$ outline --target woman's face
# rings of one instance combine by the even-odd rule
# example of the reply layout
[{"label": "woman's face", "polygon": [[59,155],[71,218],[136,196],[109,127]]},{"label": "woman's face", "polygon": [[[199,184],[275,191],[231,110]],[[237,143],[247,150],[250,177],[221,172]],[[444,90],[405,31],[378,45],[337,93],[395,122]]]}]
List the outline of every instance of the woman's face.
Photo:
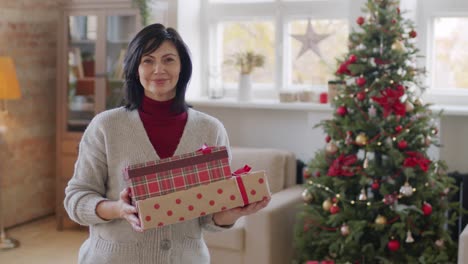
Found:
[{"label": "woman's face", "polygon": [[138,70],[139,78],[140,82],[144,88],[145,95],[150,98],[157,101],[166,101],[175,97],[176,93],[176,85],[178,81],[181,68],[180,58],[176,48],[172,42],[168,41],[164,41],[153,53],[143,55]]}]

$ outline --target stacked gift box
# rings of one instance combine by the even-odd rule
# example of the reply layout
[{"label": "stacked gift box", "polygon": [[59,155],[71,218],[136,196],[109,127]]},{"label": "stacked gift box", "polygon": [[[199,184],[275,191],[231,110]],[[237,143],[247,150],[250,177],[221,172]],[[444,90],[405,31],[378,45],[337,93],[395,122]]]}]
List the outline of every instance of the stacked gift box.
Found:
[{"label": "stacked gift box", "polygon": [[188,220],[205,215],[249,204],[263,199],[271,195],[269,189],[267,179],[264,171],[250,172],[246,169],[237,171],[235,174],[231,173],[227,150],[223,145],[219,147],[204,147],[197,151],[146,163],[131,165],[125,169],[125,175],[132,194],[132,201],[137,207],[141,225],[144,230]]}]

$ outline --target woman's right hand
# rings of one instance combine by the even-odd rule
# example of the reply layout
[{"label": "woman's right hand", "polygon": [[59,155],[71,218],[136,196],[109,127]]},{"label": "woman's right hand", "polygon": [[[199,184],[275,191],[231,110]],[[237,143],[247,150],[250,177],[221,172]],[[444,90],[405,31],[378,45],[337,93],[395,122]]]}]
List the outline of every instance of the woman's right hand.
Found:
[{"label": "woman's right hand", "polygon": [[132,227],[135,231],[139,232],[143,232],[141,227],[140,222],[137,216],[137,210],[135,206],[131,205],[130,188],[126,188],[119,194],[119,200],[115,201],[108,200],[104,200],[98,203],[96,207],[96,212],[98,216],[104,220],[108,221],[114,219],[119,219],[117,218],[125,219]]},{"label": "woman's right hand", "polygon": [[120,197],[117,202],[119,210],[119,217],[125,219],[132,227],[135,231],[139,232],[143,232],[142,228],[141,227],[139,218],[137,216],[137,210],[135,206],[131,205],[131,201],[130,194],[131,189],[130,188],[126,188],[120,193]]}]

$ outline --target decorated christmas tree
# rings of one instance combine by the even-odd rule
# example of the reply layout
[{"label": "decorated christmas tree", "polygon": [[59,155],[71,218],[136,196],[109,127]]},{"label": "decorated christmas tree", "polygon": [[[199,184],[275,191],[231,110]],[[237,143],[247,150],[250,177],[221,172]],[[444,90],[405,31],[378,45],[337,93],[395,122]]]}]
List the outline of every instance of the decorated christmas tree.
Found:
[{"label": "decorated christmas tree", "polygon": [[306,190],[302,193],[304,204],[296,230],[297,263],[399,263],[455,263],[457,248],[450,235],[450,225],[454,223],[458,215],[457,203],[449,201],[456,187],[452,178],[448,177],[443,161],[431,160],[427,153],[431,145],[437,146],[437,127],[435,121],[437,115],[432,113],[430,106],[421,101],[423,70],[416,67],[418,51],[414,44],[417,35],[412,22],[402,16],[396,0],[368,0],[363,10],[368,16],[356,18],[357,28],[349,35],[349,53],[339,60],[335,77],[343,83],[336,97],[332,98],[334,106],[333,118],[320,123],[326,134],[324,149],[317,153],[304,172]]}]

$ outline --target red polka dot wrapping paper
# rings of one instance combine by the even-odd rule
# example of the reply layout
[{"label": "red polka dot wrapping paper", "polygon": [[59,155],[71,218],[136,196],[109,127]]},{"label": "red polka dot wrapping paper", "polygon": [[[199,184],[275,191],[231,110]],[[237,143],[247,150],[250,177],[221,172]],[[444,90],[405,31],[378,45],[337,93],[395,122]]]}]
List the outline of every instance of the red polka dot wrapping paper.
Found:
[{"label": "red polka dot wrapping paper", "polygon": [[[158,197],[154,197],[138,201],[137,205],[142,228],[145,230],[188,220],[225,210],[241,206],[246,202],[249,204],[271,196],[265,171],[256,171],[227,179],[210,183],[185,190],[175,192]],[[240,181],[237,177],[241,177]]]},{"label": "red polka dot wrapping paper", "polygon": [[131,165],[124,169],[124,176],[128,185],[131,189],[133,204],[137,201],[153,197],[164,195],[172,192],[184,190],[197,186],[229,178],[232,176],[228,158],[228,154],[225,146],[219,146],[215,147],[208,147],[206,151],[200,150],[155,161]]}]

